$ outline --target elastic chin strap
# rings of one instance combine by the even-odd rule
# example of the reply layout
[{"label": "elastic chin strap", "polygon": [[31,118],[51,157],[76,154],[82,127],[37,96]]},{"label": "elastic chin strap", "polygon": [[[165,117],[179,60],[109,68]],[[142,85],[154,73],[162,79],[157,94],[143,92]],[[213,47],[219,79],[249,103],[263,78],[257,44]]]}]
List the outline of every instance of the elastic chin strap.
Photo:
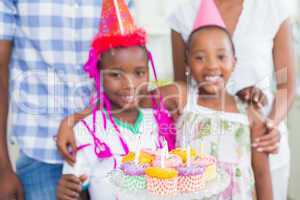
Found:
[{"label": "elastic chin strap", "polygon": [[149,60],[151,65],[155,80],[156,82],[158,80],[156,71],[154,62],[152,54],[149,50],[149,49],[145,47],[147,54]]},{"label": "elastic chin strap", "polygon": [[[104,91],[102,93],[101,88],[102,84],[103,85],[101,81],[102,81],[101,76],[101,71],[100,74],[99,72],[95,78],[98,98],[100,101],[100,111],[102,115],[103,122],[103,126],[105,129],[106,131],[107,127],[107,119],[106,115],[104,111],[104,107],[107,111],[109,119],[113,126],[119,138],[121,144],[124,150],[125,154],[129,154],[129,150],[128,146],[124,140],[119,129],[114,120],[111,113],[111,106],[109,100],[106,95]],[[94,127],[96,123],[94,121],[93,125]],[[96,104],[95,110],[97,110],[97,106]]]},{"label": "elastic chin strap", "polygon": [[[155,110],[154,115],[158,124],[159,128],[158,145],[159,148],[163,148],[163,145],[164,147],[163,141],[167,141],[169,151],[175,148],[176,136],[176,131],[174,134],[173,129],[174,122],[168,111],[165,107],[163,103],[163,98],[160,94],[159,97],[159,105],[153,95],[151,96],[153,109]],[[153,57],[151,52],[146,48],[147,53],[152,69],[154,76],[156,82],[158,79],[154,62]],[[165,128],[166,125],[169,128]]]},{"label": "elastic chin strap", "polygon": [[110,103],[109,100],[105,94],[105,92],[103,95],[104,99],[104,103],[107,110],[108,115],[109,119],[113,125],[114,128],[118,136],[123,149],[125,153],[126,156],[129,152],[129,148],[127,144],[124,140],[121,133],[112,116]]}]

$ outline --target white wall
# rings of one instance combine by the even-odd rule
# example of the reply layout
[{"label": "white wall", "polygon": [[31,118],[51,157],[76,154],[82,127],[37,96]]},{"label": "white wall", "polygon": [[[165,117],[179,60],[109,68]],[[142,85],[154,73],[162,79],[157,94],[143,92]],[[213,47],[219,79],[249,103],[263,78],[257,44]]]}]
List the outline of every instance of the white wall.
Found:
[{"label": "white wall", "polygon": [[171,49],[170,30],[168,27],[167,18],[171,11],[176,7],[182,2],[187,0],[134,0],[135,9],[134,11],[137,24],[146,29],[148,34],[149,38],[148,46],[152,52],[154,57],[154,60],[157,66],[158,75],[159,79],[168,80],[173,80],[173,67]]}]

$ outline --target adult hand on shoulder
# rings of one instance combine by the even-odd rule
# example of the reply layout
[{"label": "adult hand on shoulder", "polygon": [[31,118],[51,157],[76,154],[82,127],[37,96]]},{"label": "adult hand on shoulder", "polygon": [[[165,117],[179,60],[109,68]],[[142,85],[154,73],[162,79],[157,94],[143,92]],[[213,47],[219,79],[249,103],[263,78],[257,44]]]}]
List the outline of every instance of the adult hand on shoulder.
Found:
[{"label": "adult hand on shoulder", "polygon": [[[73,129],[73,128],[79,121],[87,116],[92,113],[92,109],[88,106],[86,109],[79,113],[75,113],[72,115],[65,117],[61,123],[58,132],[56,140],[57,145],[58,149],[67,163],[73,166],[76,161],[76,154],[77,148],[75,136]],[[100,107],[102,105],[99,105],[99,109]]]},{"label": "adult hand on shoulder", "polygon": [[260,152],[264,152],[272,154],[277,154],[279,150],[279,146],[281,137],[280,133],[277,128],[272,121],[273,120],[266,120],[264,123],[264,128],[266,131],[265,135],[255,139],[253,143],[252,141],[252,147],[256,148],[256,150]]},{"label": "adult hand on shoulder", "polygon": [[57,137],[57,147],[59,151],[62,155],[65,161],[69,163],[67,164],[73,165],[76,161],[76,151],[77,149],[76,142],[73,130],[73,124],[69,124],[71,123],[71,119],[70,121],[68,116],[61,122],[58,132]]},{"label": "adult hand on shoulder", "polygon": [[261,108],[267,105],[268,101],[266,96],[262,90],[254,86],[253,86],[242,89],[238,93],[237,91],[237,95],[242,101],[255,106],[257,108]]},{"label": "adult hand on shoulder", "polygon": [[24,200],[24,197],[22,185],[15,173],[11,170],[10,169],[8,170],[1,170],[0,173],[0,200],[16,199],[17,200]]}]

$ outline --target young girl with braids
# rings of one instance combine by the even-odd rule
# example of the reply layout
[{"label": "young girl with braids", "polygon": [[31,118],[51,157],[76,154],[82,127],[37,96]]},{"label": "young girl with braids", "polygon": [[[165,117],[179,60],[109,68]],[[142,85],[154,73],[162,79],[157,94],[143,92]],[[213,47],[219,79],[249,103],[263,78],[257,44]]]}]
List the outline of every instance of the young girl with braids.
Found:
[{"label": "young girl with braids", "polygon": [[74,128],[75,137],[77,146],[76,162],[73,166],[65,163],[62,177],[57,192],[58,199],[71,199],[79,196],[81,189],[81,181],[89,180],[89,192],[92,199],[115,199],[116,197],[109,184],[104,177],[113,169],[118,167],[121,163],[121,157],[135,150],[139,147],[153,150],[162,145],[161,140],[157,138],[162,134],[169,143],[169,148],[174,148],[175,140],[174,135],[164,135],[166,129],[157,124],[172,125],[172,121],[168,113],[159,106],[153,96],[153,105],[157,108],[141,109],[137,106],[141,103],[142,95],[148,95],[149,79],[149,71],[148,62],[150,61],[152,65],[154,76],[156,78],[155,70],[150,52],[146,48],[146,35],[144,31],[136,27],[125,3],[124,0],[113,1],[111,0],[104,0],[99,31],[93,42],[90,52],[89,59],[84,68],[91,78],[94,78],[97,91],[97,98],[101,105],[95,105],[91,114],[80,120]]}]

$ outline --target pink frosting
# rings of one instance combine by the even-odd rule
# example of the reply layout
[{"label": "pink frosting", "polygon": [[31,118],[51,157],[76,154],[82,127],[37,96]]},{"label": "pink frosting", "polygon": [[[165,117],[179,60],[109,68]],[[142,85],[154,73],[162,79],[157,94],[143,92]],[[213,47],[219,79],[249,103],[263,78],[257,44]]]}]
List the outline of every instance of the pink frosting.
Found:
[{"label": "pink frosting", "polygon": [[150,166],[146,165],[136,165],[132,162],[133,163],[126,163],[121,165],[121,168],[126,175],[135,176],[141,176],[145,174],[145,169]]},{"label": "pink frosting", "polygon": [[[165,167],[168,168],[175,168],[183,164],[182,159],[178,156],[173,154],[169,154],[169,156],[165,161]],[[153,166],[156,167],[160,167],[161,165],[161,161],[160,156],[159,157],[158,155],[152,163]]]},{"label": "pink frosting", "polygon": [[140,152],[143,152],[153,156],[159,156],[160,155],[159,151],[155,150],[157,151],[150,149],[145,148],[140,150],[142,151]]},{"label": "pink frosting", "polygon": [[203,158],[197,157],[193,162],[194,165],[205,166],[207,166],[212,165],[216,163],[216,158],[212,156],[206,156]]}]

